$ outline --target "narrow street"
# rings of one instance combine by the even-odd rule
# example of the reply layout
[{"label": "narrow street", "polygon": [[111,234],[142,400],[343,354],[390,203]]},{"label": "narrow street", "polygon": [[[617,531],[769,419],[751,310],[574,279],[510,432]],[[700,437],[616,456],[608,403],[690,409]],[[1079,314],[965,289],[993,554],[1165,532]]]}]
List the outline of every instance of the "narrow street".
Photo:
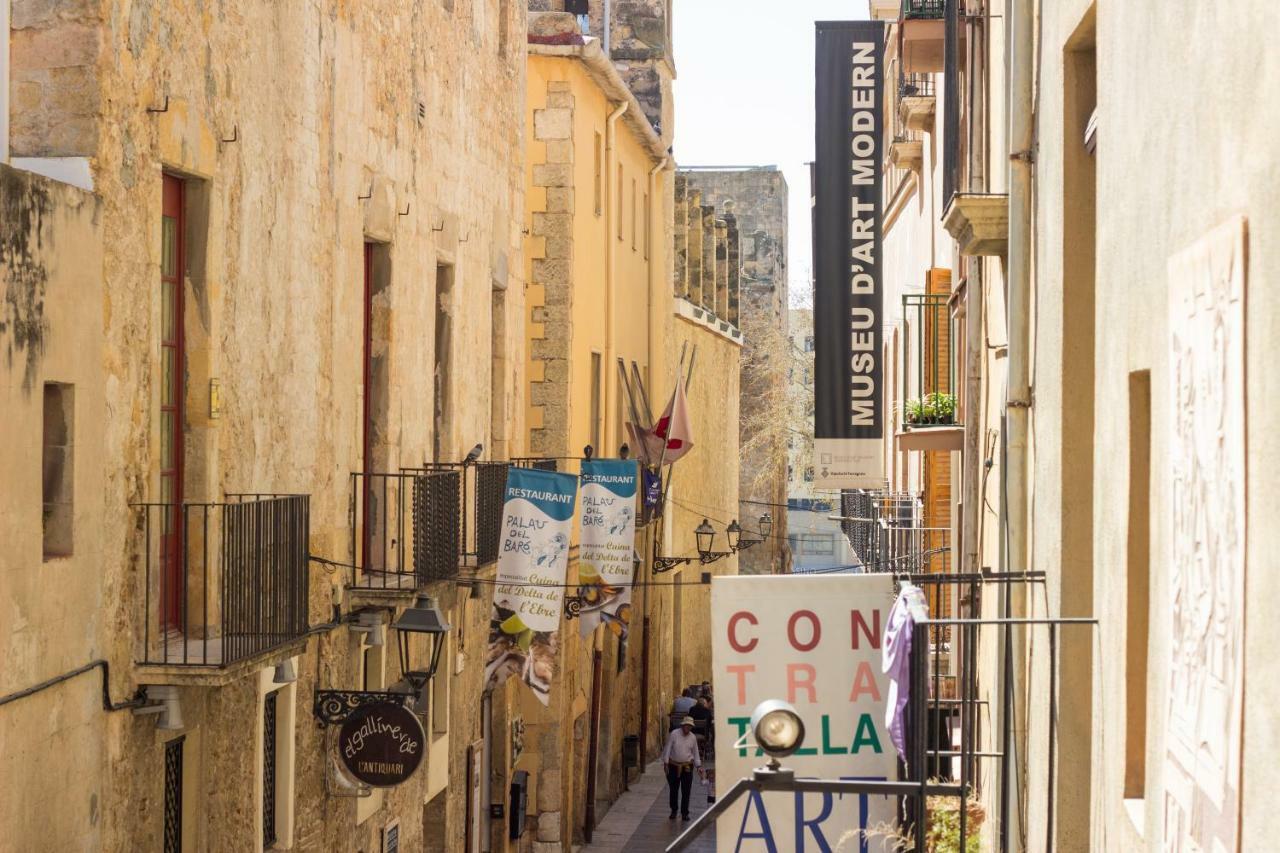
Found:
[{"label": "narrow street", "polygon": [[[645,853],[662,850],[691,824],[683,821],[669,819],[668,790],[661,761],[653,761],[646,770],[614,804],[594,832],[592,842],[581,848],[581,853]],[[716,846],[715,828],[710,826],[688,850],[692,853],[714,853]],[[709,807],[703,785],[695,781],[691,803],[690,815],[694,820]]]},{"label": "narrow street", "polygon": [[[705,817],[684,851],[749,853],[1253,853],[1280,849],[1280,715],[1279,526],[1280,410],[1280,95],[1280,2],[1112,0],[0,0],[0,853],[661,853]],[[691,787],[690,820],[671,817],[662,757],[717,777]]]}]

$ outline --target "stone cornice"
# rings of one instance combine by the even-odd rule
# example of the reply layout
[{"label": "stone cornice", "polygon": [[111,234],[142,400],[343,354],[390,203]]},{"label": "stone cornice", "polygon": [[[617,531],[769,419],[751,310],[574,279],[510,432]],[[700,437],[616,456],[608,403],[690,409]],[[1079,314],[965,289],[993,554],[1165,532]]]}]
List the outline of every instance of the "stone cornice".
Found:
[{"label": "stone cornice", "polygon": [[583,62],[589,74],[608,98],[615,102],[627,102],[629,106],[622,119],[647,149],[656,164],[668,157],[667,148],[649,122],[640,103],[623,80],[610,59],[605,55],[598,39],[587,37],[581,45],[572,44],[558,45],[529,43],[528,48],[529,55],[577,59]]}]

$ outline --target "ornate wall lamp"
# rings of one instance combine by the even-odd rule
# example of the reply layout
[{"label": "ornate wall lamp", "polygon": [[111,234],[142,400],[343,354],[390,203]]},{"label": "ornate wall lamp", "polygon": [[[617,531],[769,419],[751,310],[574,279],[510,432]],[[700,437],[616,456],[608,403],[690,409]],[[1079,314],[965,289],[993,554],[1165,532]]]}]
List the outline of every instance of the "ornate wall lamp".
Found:
[{"label": "ornate wall lamp", "polygon": [[712,563],[749,548],[765,540],[772,528],[772,517],[766,513],[760,520],[761,534],[757,536],[750,535],[744,538],[742,529],[736,519],[730,522],[725,530],[729,551],[714,551],[716,531],[705,517],[694,531],[698,552],[697,556],[673,557],[655,557],[653,564],[653,573],[658,574],[670,571],[680,565],[697,561],[704,565]]}]

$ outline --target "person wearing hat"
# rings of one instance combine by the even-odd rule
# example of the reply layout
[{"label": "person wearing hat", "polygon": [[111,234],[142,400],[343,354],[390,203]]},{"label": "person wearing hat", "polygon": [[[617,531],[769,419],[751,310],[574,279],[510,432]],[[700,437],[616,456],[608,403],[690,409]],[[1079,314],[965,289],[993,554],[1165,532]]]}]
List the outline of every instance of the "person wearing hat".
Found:
[{"label": "person wearing hat", "polygon": [[703,769],[697,739],[693,732],[695,721],[691,716],[684,716],[678,729],[671,731],[662,754],[662,759],[666,772],[669,790],[670,819],[676,819],[678,809],[683,820],[690,820],[689,810],[694,770],[702,777]]}]

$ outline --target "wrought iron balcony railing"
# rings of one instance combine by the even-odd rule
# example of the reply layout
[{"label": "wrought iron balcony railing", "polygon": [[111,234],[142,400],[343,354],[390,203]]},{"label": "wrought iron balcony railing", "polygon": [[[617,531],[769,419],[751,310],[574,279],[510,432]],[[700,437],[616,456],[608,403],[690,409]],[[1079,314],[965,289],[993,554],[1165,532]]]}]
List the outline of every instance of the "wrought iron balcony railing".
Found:
[{"label": "wrought iron balcony railing", "polygon": [[432,581],[456,578],[459,564],[459,540],[460,474],[455,471],[417,471],[394,473],[357,472],[352,474],[349,516],[351,535],[352,587],[363,590],[412,591]]},{"label": "wrought iron balcony railing", "polygon": [[462,463],[430,463],[421,468],[401,470],[412,473],[452,473],[458,477],[460,488],[458,499],[458,551],[456,559],[460,565],[472,568],[495,562],[500,548],[501,525],[507,475],[512,463],[493,461]]},{"label": "wrought iron balcony railing", "polygon": [[906,73],[899,69],[898,82],[898,89],[899,99],[910,97],[931,97],[935,95],[934,83],[932,75],[923,73]]},{"label": "wrought iron balcony railing", "polygon": [[903,404],[902,421],[909,429],[932,426],[949,426],[959,423],[957,408],[957,388],[953,348],[956,338],[948,294],[908,294],[903,296],[905,335],[902,396]]},{"label": "wrought iron balcony railing", "polygon": [[943,19],[945,12],[945,0],[903,0],[901,7],[901,19]]},{"label": "wrought iron balcony railing", "polygon": [[142,664],[222,667],[274,649],[303,636],[308,630],[308,574],[309,496],[302,495],[235,494],[222,503],[144,504],[135,506],[142,543],[144,586],[144,618]]},{"label": "wrought iron balcony railing", "polygon": [[842,493],[841,509],[842,529],[867,572],[909,573],[926,571],[931,554],[927,532],[933,529],[923,527],[921,522],[922,508],[920,500],[912,493],[877,490],[847,490]]},{"label": "wrought iron balcony railing", "polygon": [[531,468],[553,472],[558,470],[558,460],[553,458],[529,457],[518,457],[511,460],[512,465],[518,467]]}]

